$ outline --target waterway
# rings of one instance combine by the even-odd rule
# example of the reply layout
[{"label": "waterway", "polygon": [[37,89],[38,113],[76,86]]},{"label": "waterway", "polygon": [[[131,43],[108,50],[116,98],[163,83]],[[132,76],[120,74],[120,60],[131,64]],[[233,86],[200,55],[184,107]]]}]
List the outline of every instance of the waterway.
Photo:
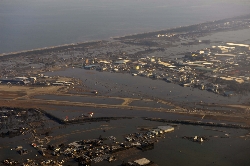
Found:
[{"label": "waterway", "polygon": [[[249,131],[241,129],[234,129],[209,127],[186,125],[176,125],[174,131],[165,135],[165,138],[159,138],[159,142],[155,143],[154,149],[133,154],[130,157],[124,158],[124,161],[129,161],[145,157],[153,161],[160,166],[165,165],[191,165],[191,164],[198,165],[225,165],[229,166],[238,165],[250,165],[249,157],[250,149],[249,150],[250,141],[249,137],[245,137],[245,135],[249,134]],[[124,142],[124,135],[140,131],[139,128],[150,127],[148,128],[156,127],[160,125],[166,125],[165,123],[141,120],[141,118],[133,118],[135,119],[114,120],[107,122],[96,122],[81,124],[67,125],[62,128],[53,130],[50,134],[51,138],[50,144],[57,144],[63,142],[66,144],[79,140],[88,139],[93,139],[97,138],[101,135],[102,137],[115,136],[119,142]],[[6,146],[0,149],[0,159],[13,158],[23,161],[27,158],[34,159],[34,158],[38,159],[42,157],[30,146],[28,141],[24,140],[31,136],[27,135],[28,136],[21,136],[12,138],[4,139],[1,138],[1,147]],[[210,139],[202,143],[202,144],[190,141],[186,139],[182,139],[183,136],[204,136]],[[13,148],[18,145],[28,149],[30,153],[26,155],[19,155]],[[106,161],[100,163],[92,164],[95,166],[117,166],[123,162],[119,160],[113,163],[109,163]],[[55,127],[59,125],[49,120],[47,122],[50,127]],[[74,162],[70,162],[64,165],[78,165]],[[225,134],[229,134],[229,138],[223,138]]]}]

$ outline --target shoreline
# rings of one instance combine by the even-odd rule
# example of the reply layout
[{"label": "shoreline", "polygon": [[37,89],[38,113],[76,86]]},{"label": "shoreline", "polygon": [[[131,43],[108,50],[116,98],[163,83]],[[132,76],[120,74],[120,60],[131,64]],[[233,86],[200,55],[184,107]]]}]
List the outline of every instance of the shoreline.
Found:
[{"label": "shoreline", "polygon": [[115,40],[113,41],[129,38],[140,38],[140,36],[147,35],[155,35],[158,33],[171,33],[171,31],[180,31],[181,29],[181,32],[186,31],[185,28],[188,28],[206,24],[216,23],[225,21],[233,19],[238,19],[250,16],[250,12],[249,14],[237,16],[229,18],[226,18],[218,20],[204,22],[195,24],[180,26],[175,27],[171,28],[152,31],[141,33],[129,34],[129,35],[109,37],[109,39],[102,39],[90,41],[86,41],[73,43],[64,44],[60,45],[52,46],[37,48],[26,50],[15,51],[15,52],[0,53],[0,58],[5,56],[9,56],[18,55],[26,53],[30,54],[31,53],[38,53],[41,51],[51,51],[55,50],[60,49],[71,47],[77,47],[83,45],[90,45],[98,43],[105,42],[111,40]]},{"label": "shoreline", "polygon": [[[120,54],[116,52],[116,44],[122,43],[126,44],[127,38],[132,38],[135,40],[148,40],[149,38],[153,40],[158,38],[154,35],[160,32],[169,32],[176,33],[179,35],[181,35],[193,38],[193,36],[206,35],[212,34],[220,32],[229,31],[243,29],[247,29],[248,32],[249,21],[244,21],[249,18],[250,14],[248,15],[240,16],[216,21],[208,22],[186,26],[177,27],[164,30],[157,31],[133,35],[121,37],[111,40],[107,41],[101,40],[90,42],[73,43],[57,46],[50,47],[46,47],[43,49],[33,49],[29,51],[23,51],[9,54],[1,57],[4,60],[11,58],[17,58],[24,57],[24,62],[35,57],[40,57],[39,54],[45,58],[32,60],[29,64],[37,64],[42,63],[41,67],[34,67],[32,74],[37,74],[43,72],[53,72],[57,70],[62,70],[69,69],[71,65],[73,69],[78,64],[83,65],[84,61],[84,58],[91,58],[94,49],[111,45],[110,47],[114,45],[114,54],[116,56]],[[174,101],[170,98],[162,101],[167,105],[173,105],[180,110],[176,112],[183,113],[193,115],[194,113],[193,107],[196,109],[196,102],[186,100],[187,96],[191,97],[190,96],[187,91],[187,95],[181,95],[177,93],[182,99],[183,101],[181,105],[178,104],[179,100]],[[205,114],[210,114],[210,112],[206,112],[206,110],[212,110],[217,111],[222,113],[222,114],[213,114],[216,115],[220,115],[224,116],[222,111],[228,112],[228,108],[232,108],[234,113],[238,108],[243,110],[248,107],[245,105],[240,105],[240,107],[236,104],[233,106],[225,108],[226,107],[222,103],[218,104],[211,104],[207,103],[197,104],[197,109],[205,110],[199,115]],[[120,106],[108,104],[97,104],[93,107],[104,108],[115,108],[130,109],[147,110],[158,111],[160,112],[165,110],[146,107],[137,106],[143,103],[137,103],[138,105],[132,105],[127,104],[134,100],[129,100],[124,98],[124,104],[120,104]],[[33,99],[31,95],[28,102],[35,104],[39,106],[43,105],[44,103],[53,105],[84,106],[89,106],[94,104],[92,102],[88,103],[80,104],[76,102],[66,102],[45,100],[43,101]],[[7,92],[3,92],[2,96],[8,95],[7,100],[11,101],[11,99],[16,101],[13,103],[22,105],[29,104],[23,99],[27,100],[30,95],[17,96],[13,98],[14,92],[11,95]],[[73,61],[67,61],[67,58],[72,60],[70,51],[80,50],[83,54],[83,52],[88,54],[87,55],[81,54],[76,54],[75,62]],[[107,85],[104,91],[101,87],[99,92],[103,91],[104,95],[113,93],[117,95],[109,83],[111,89],[107,91]],[[143,94],[145,98],[150,99],[157,103],[160,102],[157,97],[149,96],[150,92],[147,94]],[[239,22],[239,24],[227,26],[223,27],[223,26],[227,21],[231,21],[228,23]],[[105,57],[105,50],[97,51],[97,55],[94,54],[94,56],[100,55]],[[57,57],[50,59],[53,53],[57,54],[61,54],[61,58]],[[88,86],[93,88],[89,89],[96,89],[96,86],[93,87],[92,84],[84,83]],[[51,60],[58,61],[63,64],[51,63]],[[126,94],[127,98],[133,98],[131,90],[131,94]],[[30,93],[32,90],[27,89],[27,92],[24,89],[23,93]],[[223,107],[223,109],[214,109],[214,107]],[[61,61],[64,55],[66,51],[66,58]],[[166,94],[171,93],[172,89],[168,89],[171,91],[166,91]],[[140,49],[134,52],[145,52]],[[133,50],[130,52],[132,52],[130,56],[134,57]],[[1,101],[5,104],[14,104],[12,103],[4,103],[7,101]],[[30,70],[26,66],[27,72]],[[55,92],[57,95],[61,92]],[[113,57],[114,59],[110,58],[113,60],[118,57]],[[138,96],[142,93],[139,91]],[[26,71],[21,68],[20,69],[22,71]],[[68,77],[72,77],[71,73]],[[193,96],[198,95],[192,93]],[[165,112],[173,112],[168,110]],[[222,27],[217,28],[217,25]],[[87,79],[92,78],[88,76]],[[94,84],[97,84],[97,82],[93,82]],[[172,44],[170,47],[174,47]],[[5,63],[3,60],[3,66]],[[165,71],[169,73],[169,70]],[[8,89],[13,89],[12,85],[11,88]],[[193,103],[193,106],[189,105]],[[204,107],[210,107],[205,109]],[[135,91],[136,92],[138,87],[137,87]],[[246,22],[246,24],[242,24]],[[179,43],[181,42],[177,40]],[[156,90],[153,91],[157,92]],[[77,91],[74,92],[78,93]],[[183,102],[186,101],[187,103]]]}]

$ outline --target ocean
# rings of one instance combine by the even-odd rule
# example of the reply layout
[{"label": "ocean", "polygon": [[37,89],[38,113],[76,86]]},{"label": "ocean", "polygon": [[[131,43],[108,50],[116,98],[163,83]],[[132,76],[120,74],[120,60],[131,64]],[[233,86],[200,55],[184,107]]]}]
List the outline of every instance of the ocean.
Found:
[{"label": "ocean", "polygon": [[115,36],[120,36],[159,30],[164,29],[210,21],[242,15],[250,13],[250,1],[246,0],[239,0],[235,1],[231,0],[177,0],[111,0],[76,0],[72,1],[62,0],[21,0],[0,0],[0,53],[6,53],[58,45],[72,43],[99,40],[105,40]]}]

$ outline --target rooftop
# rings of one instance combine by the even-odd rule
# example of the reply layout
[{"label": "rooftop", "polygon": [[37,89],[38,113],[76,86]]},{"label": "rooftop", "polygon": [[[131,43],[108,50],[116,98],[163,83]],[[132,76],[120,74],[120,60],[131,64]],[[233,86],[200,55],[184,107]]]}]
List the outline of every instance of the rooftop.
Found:
[{"label": "rooftop", "polygon": [[141,166],[142,165],[146,165],[150,163],[150,161],[149,160],[145,158],[140,158],[142,159],[135,160],[134,162]]}]

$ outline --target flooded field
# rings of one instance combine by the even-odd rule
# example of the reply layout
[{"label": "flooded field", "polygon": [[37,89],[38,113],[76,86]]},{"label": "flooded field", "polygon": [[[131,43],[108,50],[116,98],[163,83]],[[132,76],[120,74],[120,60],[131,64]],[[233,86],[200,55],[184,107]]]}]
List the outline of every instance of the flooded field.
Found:
[{"label": "flooded field", "polygon": [[212,34],[211,35],[199,38],[201,40],[208,40],[208,39],[212,41],[213,42],[220,41],[221,43],[222,44],[228,42],[236,42],[245,43],[249,43],[250,35],[250,29],[243,29],[245,30],[230,31],[220,32]]},{"label": "flooded field", "polygon": [[62,71],[57,71],[44,74],[51,76],[64,76],[78,78],[82,80],[84,85],[92,89],[96,89],[100,95],[124,97],[140,98],[153,99],[159,99],[168,100],[181,105],[185,103],[190,103],[199,102],[208,103],[231,104],[238,104],[243,103],[249,101],[249,96],[245,96],[241,95],[238,96],[226,97],[206,91],[188,87],[182,87],[176,84],[168,83],[162,80],[153,80],[149,78],[143,77],[138,76],[134,77],[129,74],[116,73],[104,72],[100,72],[93,70],[86,70],[78,68],[71,69],[73,68]]},{"label": "flooded field", "polygon": [[158,101],[150,101],[136,100],[138,101],[134,101],[129,104],[129,105],[134,106],[143,106],[147,107],[160,108],[164,108],[171,109],[175,107],[171,106],[157,102]]},{"label": "flooded field", "polygon": [[124,101],[122,100],[111,98],[98,97],[94,96],[93,97],[89,96],[67,96],[59,95],[61,96],[53,95],[42,95],[40,96],[35,96],[34,98],[46,100],[56,100],[63,101],[80,102],[88,103],[103,104],[109,104],[113,105],[120,104]]},{"label": "flooded field", "polygon": [[[57,71],[45,72],[43,76],[50,79],[50,84],[58,86],[39,85],[39,90],[27,93],[21,92],[12,100],[21,103],[29,99],[29,103],[37,108],[41,106],[44,110],[34,110],[35,114],[30,113],[23,115],[1,110],[1,127],[0,160],[12,158],[22,163],[29,159],[33,159],[39,162],[46,159],[52,158],[56,160],[66,160],[65,165],[78,165],[71,156],[67,156],[66,152],[62,150],[58,156],[49,147],[54,146],[63,146],[81,140],[91,140],[103,138],[104,147],[108,144],[120,146],[120,142],[130,143],[125,136],[131,134],[148,130],[164,125],[174,126],[175,131],[159,136],[154,136],[154,145],[151,150],[143,151],[137,146],[123,152],[114,162],[103,161],[98,163],[93,161],[92,166],[118,166],[124,161],[126,162],[145,157],[159,165],[202,165],[250,165],[248,157],[250,141],[250,131],[244,125],[248,123],[249,109],[246,104],[250,99],[249,95],[236,95],[226,97],[207,90],[201,90],[197,88],[181,86],[177,83],[168,83],[161,78],[168,76],[175,76],[170,70],[161,73],[162,69],[156,72],[162,77],[157,77],[150,75],[144,77],[120,70],[120,74],[114,70],[108,69],[115,72],[102,72],[77,68],[71,64],[72,68]],[[183,56],[182,52],[191,49],[202,49],[205,45],[197,43],[193,45],[182,45],[177,42],[178,46],[162,51],[151,52],[147,55],[158,57],[170,56],[172,59]],[[228,36],[232,32],[221,32],[208,37],[212,39],[210,45],[226,41],[239,42],[235,36],[242,36],[243,43],[249,41],[248,37],[244,38],[244,34],[249,30],[240,30]],[[87,51],[94,52],[90,56],[94,57],[110,51],[118,55],[116,44],[106,49],[102,48],[98,49],[92,48]],[[134,55],[139,51],[143,51],[143,47],[120,45],[121,50]],[[7,86],[15,92],[22,87]],[[201,142],[194,141],[197,136],[206,140]],[[63,58],[71,58],[70,54],[61,53]],[[64,84],[69,76],[73,81],[68,84]],[[81,51],[75,51],[75,56],[81,56]],[[25,148],[25,155],[17,147]],[[34,147],[34,142],[39,143],[39,148]],[[77,149],[74,153],[82,153],[81,149]],[[3,95],[4,99],[10,100],[7,95]],[[165,123],[159,121],[159,119],[166,119]],[[154,118],[158,121],[150,121],[149,118]],[[144,120],[143,117],[148,117],[148,121]],[[92,146],[87,152],[93,151]],[[60,84],[54,81],[65,82]],[[74,147],[69,147],[73,152]],[[206,41],[206,37],[200,39]],[[8,95],[12,92],[4,92]],[[179,54],[174,56],[170,53]],[[115,138],[112,143],[111,138]],[[11,61],[7,64],[12,65]],[[184,123],[190,121],[192,123]],[[236,126],[233,130],[232,126]]]},{"label": "flooded field", "polygon": [[103,108],[83,107],[79,107],[73,106],[75,107],[67,106],[50,106],[50,109],[46,110],[48,112],[58,117],[64,119],[68,115],[69,119],[78,117],[89,112],[93,112],[94,113],[94,117],[147,117],[158,118],[177,119],[201,119],[195,117],[184,115],[180,115],[171,113],[161,112],[154,112],[146,110],[130,110],[115,108]]},{"label": "flooded field", "polygon": [[[220,128],[186,125],[174,125],[174,131],[170,133],[166,133],[163,138],[158,138],[159,142],[156,142],[152,150],[144,151],[135,150],[131,156],[120,159],[111,163],[105,161],[98,163],[93,163],[94,166],[116,166],[122,163],[122,161],[129,161],[144,157],[154,162],[159,165],[164,165],[167,163],[170,165],[184,165],[187,163],[192,163],[196,165],[201,165],[205,163],[209,165],[248,165],[250,162],[247,156],[250,152],[249,146],[250,144],[250,139],[247,135],[250,131],[239,129]],[[154,128],[161,125],[166,125],[165,123],[142,120],[140,117],[127,120],[114,120],[106,122],[95,122],[61,126],[49,120],[48,121],[48,125],[55,129],[49,133],[50,143],[54,145],[61,143],[68,144],[77,140],[92,139],[102,136],[103,138],[111,136],[116,137],[116,141],[120,142],[124,142],[124,135],[132,133],[138,132],[143,128]],[[20,161],[23,161],[27,158],[34,158],[38,159],[42,157],[28,142],[29,134],[24,136],[14,137],[15,138],[2,139],[0,152],[1,160],[9,157],[14,158]],[[181,138],[184,136],[204,136],[208,138],[208,141],[201,143],[194,142]],[[28,149],[29,153],[24,155],[19,154],[13,149],[18,145]],[[68,164],[74,166],[78,164],[70,160],[64,165]],[[171,117],[170,113],[169,116],[166,117]],[[4,147],[3,144],[7,144]]]}]

